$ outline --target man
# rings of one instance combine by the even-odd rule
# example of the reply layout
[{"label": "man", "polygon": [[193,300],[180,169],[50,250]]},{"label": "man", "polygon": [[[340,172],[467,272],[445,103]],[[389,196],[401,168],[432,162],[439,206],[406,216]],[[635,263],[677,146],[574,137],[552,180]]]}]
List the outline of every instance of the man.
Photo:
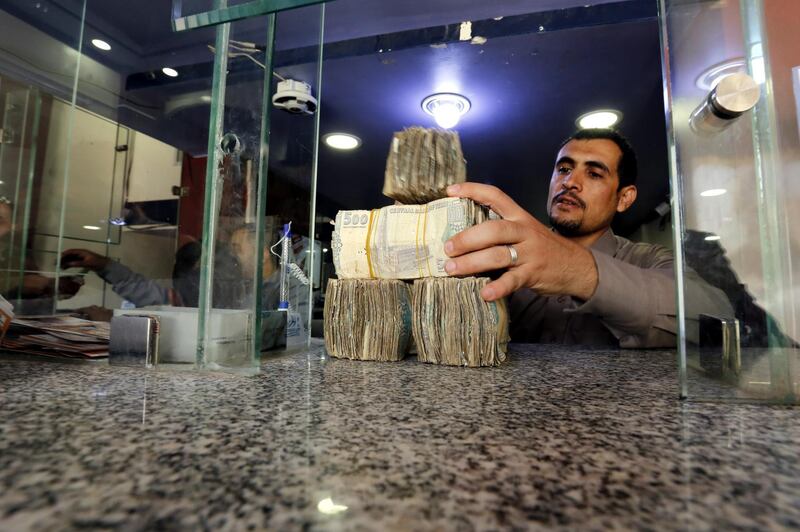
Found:
[{"label": "man", "polygon": [[[674,265],[672,252],[660,246],[632,242],[614,235],[610,226],[615,214],[627,210],[636,199],[636,157],[627,140],[613,130],[582,130],[566,140],[559,151],[550,183],[547,208],[552,229],[547,228],[495,187],[474,183],[455,184],[448,189],[449,196],[467,197],[490,207],[504,219],[484,223],[461,232],[446,243],[445,250],[451,258],[445,266],[450,275],[466,275],[507,268],[501,277],[485,286],[481,294],[488,302],[511,294],[512,340],[519,341],[605,345],[629,348],[644,347],[675,347],[677,334]],[[704,282],[691,271],[684,276],[689,337],[696,342],[698,313],[732,317],[732,308],[722,292]]]}]

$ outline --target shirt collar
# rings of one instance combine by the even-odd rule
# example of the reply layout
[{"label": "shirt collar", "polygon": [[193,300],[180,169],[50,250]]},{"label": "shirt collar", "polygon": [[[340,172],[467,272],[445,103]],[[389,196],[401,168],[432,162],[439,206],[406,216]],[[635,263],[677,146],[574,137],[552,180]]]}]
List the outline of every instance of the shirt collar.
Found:
[{"label": "shirt collar", "polygon": [[598,240],[593,243],[590,248],[595,250],[612,256],[616,254],[617,244],[616,238],[611,228],[608,228],[601,236]]}]

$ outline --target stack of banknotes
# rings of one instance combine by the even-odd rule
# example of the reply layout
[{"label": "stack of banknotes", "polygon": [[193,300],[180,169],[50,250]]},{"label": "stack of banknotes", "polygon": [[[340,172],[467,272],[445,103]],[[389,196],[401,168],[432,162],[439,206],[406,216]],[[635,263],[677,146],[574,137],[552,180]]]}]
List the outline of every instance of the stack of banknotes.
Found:
[{"label": "stack of banknotes", "polygon": [[456,132],[418,127],[413,127],[394,134],[387,161],[383,194],[404,204],[415,204],[426,203],[446,196],[447,185],[466,181],[466,163],[463,155],[459,137]]},{"label": "stack of banknotes", "polygon": [[508,327],[508,315],[505,299],[490,303],[483,300],[479,291],[489,282],[488,278],[467,277],[463,278],[428,278],[415,280],[413,284],[413,334],[419,361],[439,364],[475,367],[500,365],[506,358],[506,347],[509,340]]},{"label": "stack of banknotes", "polygon": [[397,204],[379,209],[340,211],[336,217],[332,243],[333,260],[338,279],[330,281],[326,292],[324,316],[325,342],[329,354],[336,357],[363,360],[397,361],[415,350],[420,361],[438,364],[476,367],[500,365],[505,359],[508,340],[508,315],[505,301],[485,302],[479,295],[489,278],[450,278],[444,268],[447,259],[444,243],[458,232],[497,216],[491,210],[468,199],[446,197],[446,185],[465,181],[465,168],[457,133],[412,127],[395,135],[388,159],[384,194],[400,202],[416,201],[420,204]]},{"label": "stack of banknotes", "polygon": [[411,292],[409,283],[397,280],[332,279],[328,283],[324,313],[324,334],[329,354],[336,357],[362,360],[395,361],[402,359],[407,353],[412,332]]}]

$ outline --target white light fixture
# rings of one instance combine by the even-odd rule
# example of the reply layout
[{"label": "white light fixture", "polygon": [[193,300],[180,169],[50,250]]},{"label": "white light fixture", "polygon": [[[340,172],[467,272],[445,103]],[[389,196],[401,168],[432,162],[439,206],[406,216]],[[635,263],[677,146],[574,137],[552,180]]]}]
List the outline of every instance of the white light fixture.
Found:
[{"label": "white light fixture", "polygon": [[171,77],[176,77],[179,75],[177,71],[177,70],[174,69],[169,67],[164,67],[163,66],[162,71],[166,76]]},{"label": "white light fixture", "polygon": [[438,93],[428,96],[423,100],[421,105],[424,111],[433,116],[436,122],[441,128],[448,129],[455,127],[459,122],[461,117],[469,111],[471,107],[470,101],[465,97],[461,95],[453,93]]},{"label": "white light fixture", "polygon": [[89,230],[100,230],[101,228],[102,227],[91,225],[84,225],[83,228]]},{"label": "white light fixture", "polygon": [[340,513],[347,510],[348,508],[347,506],[334,503],[330,497],[322,500],[318,503],[317,507],[320,512],[327,515],[332,515]]},{"label": "white light fixture", "polygon": [[92,39],[91,44],[97,48],[104,51],[109,51],[112,49],[111,48],[110,44],[103,40],[99,39]]},{"label": "white light fixture", "polygon": [[699,194],[703,197],[714,197],[724,195],[727,191],[728,190],[722,188],[719,188],[715,189],[709,189],[702,192]]},{"label": "white light fixture", "polygon": [[582,115],[576,120],[577,127],[581,129],[605,129],[610,128],[620,122],[623,116],[621,112],[616,110],[607,109],[605,110],[598,110],[589,112]]},{"label": "white light fixture", "polygon": [[717,241],[721,239],[722,238],[718,235],[708,235],[710,236],[706,236],[704,240],[707,241]]},{"label": "white light fixture", "polygon": [[323,137],[323,141],[330,147],[339,150],[352,150],[358,148],[361,144],[361,140],[356,136],[351,134],[339,132],[329,133]]}]

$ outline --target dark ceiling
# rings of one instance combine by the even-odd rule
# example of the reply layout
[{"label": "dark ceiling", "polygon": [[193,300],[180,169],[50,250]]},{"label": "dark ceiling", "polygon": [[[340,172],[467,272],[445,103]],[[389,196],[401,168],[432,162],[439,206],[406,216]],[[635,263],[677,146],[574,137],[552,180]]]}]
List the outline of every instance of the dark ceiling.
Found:
[{"label": "dark ceiling", "polygon": [[[420,102],[427,95],[447,88],[469,97],[474,107],[458,125],[471,179],[496,184],[541,218],[555,153],[561,140],[573,131],[576,117],[597,108],[615,108],[625,115],[620,128],[631,140],[640,158],[640,196],[633,209],[617,221],[615,228],[624,235],[635,229],[669,193],[656,0],[599,1],[551,0],[409,0],[395,3],[382,0],[335,0],[326,5],[326,43],[321,96],[321,133],[344,130],[359,135],[364,144],[354,152],[342,153],[320,146],[318,190],[322,215],[334,217],[336,208],[372,208],[389,203],[380,193],[385,160],[392,133],[412,125],[433,126],[432,119],[421,111]],[[208,105],[198,105],[170,115],[163,111],[168,101],[187,93],[209,90],[213,56],[206,46],[214,41],[212,28],[173,34],[170,27],[171,1],[88,0],[85,39],[100,36],[112,42],[113,54],[104,54],[85,46],[86,55],[122,75],[121,107],[111,117],[196,155],[204,153],[208,126]],[[319,5],[279,14],[276,62],[279,74],[310,82],[317,92],[315,43],[319,34]],[[313,119],[274,112],[270,168],[274,176],[306,189],[310,182]],[[64,28],[73,28],[81,7],[80,0],[30,2],[23,0],[2,0],[2,9],[72,46],[77,38]],[[242,58],[231,60],[231,91],[258,91],[264,71]],[[235,23],[235,38],[265,44],[263,19]],[[458,42],[458,21],[473,20],[473,34],[489,38],[483,45]],[[182,77],[170,81],[157,73],[163,65],[181,67]],[[43,16],[41,5],[50,7],[49,15]]]}]

